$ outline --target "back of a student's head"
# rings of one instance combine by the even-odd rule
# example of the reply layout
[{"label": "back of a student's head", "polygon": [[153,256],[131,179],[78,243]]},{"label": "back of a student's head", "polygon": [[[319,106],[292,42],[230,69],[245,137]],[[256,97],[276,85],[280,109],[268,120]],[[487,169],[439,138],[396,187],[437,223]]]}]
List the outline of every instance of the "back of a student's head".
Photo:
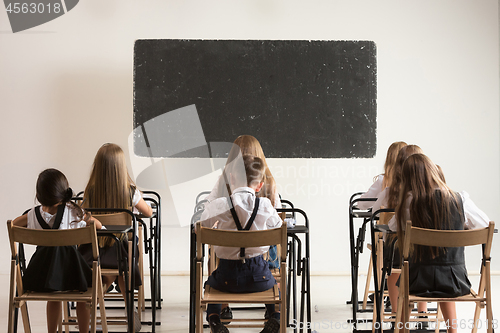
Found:
[{"label": "back of a student's head", "polygon": [[394,167],[399,151],[405,146],[408,144],[402,141],[398,141],[391,144],[388,149],[384,166],[384,182],[385,186],[390,186],[391,184],[392,179],[393,175],[392,175]]},{"label": "back of a student's head", "polygon": [[422,149],[418,146],[413,144],[404,146],[399,150],[394,167],[392,174],[391,186],[389,190],[388,203],[389,207],[394,208],[397,202],[399,195],[401,184],[402,170],[403,164],[410,155],[417,154],[421,154],[423,153]]},{"label": "back of a student's head", "polygon": [[56,169],[51,168],[43,171],[39,174],[36,185],[36,197],[38,201],[44,206],[52,206],[57,204],[61,202],[66,202],[71,200],[73,194],[72,190],[69,186],[67,179],[63,173]]},{"label": "back of a student's head", "polygon": [[232,177],[234,183],[234,187],[242,187],[244,186],[254,188],[259,186],[263,181],[265,173],[265,165],[262,159],[258,157],[251,155],[243,155],[240,162],[238,163],[238,167],[233,168],[233,172]]},{"label": "back of a student's head", "polygon": [[107,208],[128,208],[131,202],[130,195],[130,185],[133,183],[129,176],[124,153],[120,146],[112,143],[106,143],[100,147],[95,157],[89,181],[85,190],[86,206],[90,207]]}]

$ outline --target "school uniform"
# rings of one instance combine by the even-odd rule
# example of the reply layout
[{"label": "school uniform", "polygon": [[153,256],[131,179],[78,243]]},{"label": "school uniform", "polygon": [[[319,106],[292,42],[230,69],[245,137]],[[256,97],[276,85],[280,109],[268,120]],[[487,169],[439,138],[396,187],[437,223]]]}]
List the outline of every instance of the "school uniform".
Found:
[{"label": "school uniform", "polygon": [[[471,284],[468,278],[465,260],[464,247],[453,247],[447,248],[444,252],[440,251],[436,257],[432,258],[429,247],[424,246],[420,246],[423,252],[423,258],[420,262],[413,258],[409,258],[409,290],[411,294],[423,297],[457,297],[470,293]],[[461,197],[457,194],[457,204],[451,203],[450,208],[451,216],[449,230],[464,230],[463,207]],[[440,200],[439,194],[436,199]],[[440,204],[438,201],[438,208]]]},{"label": "school uniform", "polygon": [[[223,181],[223,176],[220,176],[217,181],[215,185],[210,193],[206,198],[209,203],[219,198],[227,196],[227,191],[225,186],[223,187],[224,189],[223,193],[220,192],[221,184],[224,180]],[[269,249],[269,253],[268,260],[269,268],[272,269],[279,268],[279,261],[277,257],[277,249],[276,245],[272,245]],[[283,207],[282,206],[279,194],[275,188],[273,195],[274,204],[274,208],[278,209]],[[263,193],[265,193],[265,184],[257,196],[262,197]]]},{"label": "school uniform", "polygon": [[[273,287],[275,280],[270,271],[267,262],[262,255],[269,250],[269,246],[245,248],[244,263],[240,256],[241,252],[240,248],[213,246],[215,253],[220,259],[219,266],[208,279],[206,284],[218,290],[230,292],[254,292],[267,290]],[[203,227],[214,227],[225,230],[238,230],[229,207],[228,198],[218,198],[207,205],[201,217]],[[247,227],[255,207],[256,201],[255,191],[248,187],[242,187],[235,190],[231,197],[237,215],[243,228]],[[281,219],[268,198],[259,198],[259,205],[253,222],[249,230],[263,230],[281,227]]]},{"label": "school uniform", "polygon": [[[84,292],[92,285],[92,272],[90,267],[85,261],[77,250],[75,246],[70,246],[50,247],[38,246],[30,261],[26,271],[23,276],[23,286],[25,290],[45,292],[76,290]],[[77,208],[69,204],[63,204],[58,207],[58,213],[54,215],[44,211],[40,206],[35,207],[28,212],[27,219],[28,222],[27,227],[33,229],[72,229],[86,226],[86,223],[77,217]]]},{"label": "school uniform", "polygon": [[[366,192],[361,195],[360,198],[377,198],[380,193],[384,190],[383,183],[384,175],[378,175],[375,181]],[[374,205],[374,201],[359,201],[356,206],[360,209],[366,210],[370,208]]]},{"label": "school uniform", "polygon": [[[220,258],[218,267],[209,277],[205,284],[219,291],[239,293],[264,291],[272,288],[276,282],[269,269],[268,262],[261,256],[269,250],[269,246],[245,248],[243,253],[241,248],[213,246],[215,253]],[[219,198],[214,200],[207,205],[201,217],[201,225],[205,227],[213,227],[224,230],[239,230],[234,218],[239,221],[240,227],[247,230],[263,230],[281,227],[281,219],[268,198],[257,198],[254,189],[247,187],[240,187],[233,191],[231,198],[234,209],[233,213],[231,212],[228,198]],[[207,321],[212,314],[220,315],[221,309],[221,304],[209,304],[207,308]],[[266,304],[266,308],[269,314],[275,314],[275,304]]]}]

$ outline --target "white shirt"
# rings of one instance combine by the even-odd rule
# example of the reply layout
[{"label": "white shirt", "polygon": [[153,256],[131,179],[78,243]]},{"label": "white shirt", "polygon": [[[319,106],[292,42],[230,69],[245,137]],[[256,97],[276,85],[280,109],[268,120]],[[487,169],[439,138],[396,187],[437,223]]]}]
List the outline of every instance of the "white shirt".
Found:
[{"label": "white shirt", "polygon": [[[377,198],[382,191],[384,190],[383,185],[383,181],[384,177],[383,175],[379,175],[376,180],[371,186],[368,190],[367,192],[360,196],[360,198]],[[356,206],[360,209],[366,210],[370,208],[374,205],[374,201],[359,201]]]},{"label": "white shirt", "polygon": [[[77,212],[78,214],[77,208],[67,202],[63,215],[61,223],[59,229],[74,229],[79,228],[86,227],[86,223],[83,219],[78,217]],[[34,229],[43,229],[39,223],[36,217],[35,210],[35,206],[27,213],[27,228]],[[40,207],[40,213],[42,217],[48,225],[52,228],[54,224],[56,214],[53,215],[49,213],[44,211],[42,207]]]},{"label": "white shirt", "polygon": [[465,222],[464,229],[476,229],[488,227],[490,220],[486,214],[478,208],[470,198],[468,192],[464,191],[459,192],[462,199],[464,211]]},{"label": "white shirt", "polygon": [[[471,199],[466,191],[459,192],[462,199],[463,209],[464,209],[463,214],[465,219],[464,228],[465,230],[469,230],[483,228],[488,227],[490,221],[487,215],[477,207]],[[409,207],[412,199],[411,192],[408,198],[407,197],[405,212],[405,218],[406,220],[410,219]],[[389,222],[389,227],[391,231],[397,231],[397,222],[395,214]]]},{"label": "white shirt", "polygon": [[372,206],[372,213],[374,213],[382,207],[387,208],[391,208],[393,207],[388,207],[388,205],[389,187],[385,187],[377,196],[377,200],[375,202],[371,202]]},{"label": "white shirt", "polygon": [[[231,214],[227,198],[223,197],[214,200],[206,205],[203,213],[201,217],[201,225],[205,227],[221,229],[222,230],[238,230]],[[240,187],[235,190],[231,197],[238,217],[243,228],[249,220],[254,208],[255,202],[255,191],[248,187]],[[260,202],[257,214],[250,230],[265,230],[280,227],[282,223],[281,219],[268,198],[260,198]],[[240,259],[240,248],[213,246],[217,257],[224,259],[236,260]],[[269,250],[269,246],[264,246],[260,247],[245,248],[245,258],[251,258],[265,253]]]},{"label": "white shirt", "polygon": [[[227,195],[227,191],[225,191],[225,194],[223,193],[219,193],[219,189],[220,183],[224,177],[220,176],[216,183],[211,192],[205,199],[209,202],[211,202],[218,198],[223,197],[221,196],[226,195]],[[274,199],[274,207],[277,208],[282,208],[281,203],[278,192],[277,193],[276,189],[273,195]]]}]

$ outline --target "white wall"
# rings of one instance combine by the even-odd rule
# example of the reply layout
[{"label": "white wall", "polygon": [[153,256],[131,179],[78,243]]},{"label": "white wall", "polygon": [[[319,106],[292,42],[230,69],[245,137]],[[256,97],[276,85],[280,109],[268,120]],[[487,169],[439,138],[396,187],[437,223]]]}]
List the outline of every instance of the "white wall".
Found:
[{"label": "white wall", "polygon": [[[499,203],[499,37],[498,0],[385,1],[362,0],[312,1],[151,1],[83,0],[69,13],[51,22],[24,32],[12,34],[5,11],[0,10],[0,110],[2,129],[0,133],[0,222],[15,217],[33,204],[35,180],[39,172],[48,167],[56,167],[65,172],[74,190],[81,190],[86,184],[94,154],[103,142],[116,142],[126,149],[128,136],[132,130],[133,92],[133,44],[138,38],[224,39],[372,40],[377,46],[378,115],[377,120],[377,156],[372,159],[272,159],[268,161],[284,196],[308,213],[311,225],[311,265],[313,273],[349,273],[348,216],[348,200],[352,192],[367,189],[374,176],[381,172],[386,150],[390,143],[401,140],[420,145],[429,156],[444,169],[449,185],[456,190],[467,190],[473,199],[493,220],[500,221]],[[189,230],[179,226],[168,191],[163,189],[163,272],[188,272]],[[6,230],[0,228],[1,273],[8,273],[9,250]],[[194,197],[187,197],[177,210],[193,211]],[[166,161],[167,167],[186,161]],[[500,270],[499,260],[494,260],[493,269]],[[500,251],[495,245],[493,257],[499,257]],[[212,188],[210,183],[195,192]],[[362,270],[367,259],[363,257]]]}]

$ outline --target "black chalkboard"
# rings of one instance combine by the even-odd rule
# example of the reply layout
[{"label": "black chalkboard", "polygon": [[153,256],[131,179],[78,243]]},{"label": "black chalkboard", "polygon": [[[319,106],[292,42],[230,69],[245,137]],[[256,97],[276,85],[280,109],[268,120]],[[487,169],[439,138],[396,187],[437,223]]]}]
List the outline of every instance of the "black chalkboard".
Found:
[{"label": "black chalkboard", "polygon": [[[136,40],[134,52],[134,126],[136,130],[134,150],[138,156],[169,157],[173,156],[190,157],[224,157],[223,154],[202,147],[191,149],[198,144],[172,149],[172,144],[192,140],[199,143],[231,142],[242,133],[252,135],[259,139],[267,158],[339,158],[374,157],[376,150],[376,49],[373,41],[235,40]],[[197,114],[202,130],[192,131],[191,121],[177,120],[173,122],[161,117],[169,112],[186,107]],[[143,125],[153,123],[156,118],[156,125],[149,129]]]}]

